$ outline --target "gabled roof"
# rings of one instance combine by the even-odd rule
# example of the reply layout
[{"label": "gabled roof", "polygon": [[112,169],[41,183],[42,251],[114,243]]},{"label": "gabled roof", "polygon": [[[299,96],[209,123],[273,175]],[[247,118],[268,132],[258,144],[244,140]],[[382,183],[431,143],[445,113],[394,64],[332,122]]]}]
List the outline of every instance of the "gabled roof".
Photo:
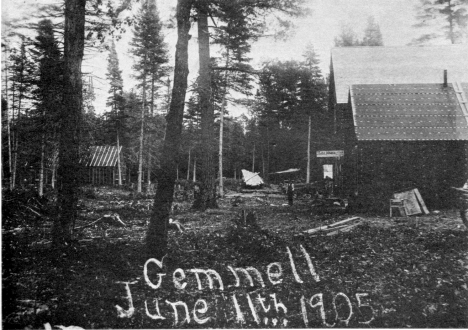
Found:
[{"label": "gabled roof", "polygon": [[467,101],[468,83],[454,83],[445,87],[441,84],[408,84],[386,85],[382,84],[370,85],[351,85],[350,96],[352,108],[355,132],[358,140],[419,140],[468,140],[468,120]]},{"label": "gabled roof", "polygon": [[[93,146],[89,148],[89,152],[79,161],[83,166],[90,167],[113,167],[117,165],[117,160],[118,154],[116,146]],[[120,146],[120,153],[122,150],[122,146]]]},{"label": "gabled roof", "polygon": [[443,71],[447,69],[449,82],[462,81],[468,81],[468,45],[456,45],[407,47],[342,47],[332,49],[332,63],[337,103],[348,103],[348,92],[351,85],[362,84],[404,84],[443,83]]}]

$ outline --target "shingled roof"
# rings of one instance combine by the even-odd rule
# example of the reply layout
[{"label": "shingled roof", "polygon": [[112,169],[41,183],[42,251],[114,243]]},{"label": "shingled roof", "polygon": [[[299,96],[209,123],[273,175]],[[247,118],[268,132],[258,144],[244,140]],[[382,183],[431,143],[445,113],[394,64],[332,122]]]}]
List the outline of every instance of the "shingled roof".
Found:
[{"label": "shingled roof", "polygon": [[[83,166],[90,167],[113,167],[117,165],[118,154],[116,146],[93,146],[89,148],[89,151],[86,156],[81,159],[80,162]],[[122,150],[122,146],[120,146],[120,153]]]},{"label": "shingled roof", "polygon": [[463,81],[468,81],[468,45],[455,45],[412,47],[343,47],[332,49],[332,63],[337,103],[344,104],[348,102],[348,93],[351,85],[362,84],[406,84],[443,83],[443,71],[448,70],[448,82]]},{"label": "shingled roof", "polygon": [[443,88],[443,84],[395,84],[389,85],[385,84],[351,85],[350,94],[356,138],[360,140],[468,140],[468,118],[467,101],[468,83],[455,83]]}]

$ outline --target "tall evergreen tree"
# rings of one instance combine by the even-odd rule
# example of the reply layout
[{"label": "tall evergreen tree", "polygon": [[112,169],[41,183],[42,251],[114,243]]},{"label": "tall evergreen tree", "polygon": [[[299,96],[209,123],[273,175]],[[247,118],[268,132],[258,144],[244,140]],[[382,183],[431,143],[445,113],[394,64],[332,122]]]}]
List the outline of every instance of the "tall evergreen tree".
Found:
[{"label": "tall evergreen tree", "polygon": [[53,155],[56,153],[54,140],[57,135],[59,116],[63,92],[62,86],[63,66],[62,56],[55,37],[53,23],[49,20],[41,20],[38,24],[38,34],[32,50],[39,64],[37,73],[36,88],[34,92],[37,119],[39,128],[32,138],[36,137],[40,137],[40,152],[39,183],[38,192],[41,197],[44,189],[44,175],[46,154]]},{"label": "tall evergreen tree", "polygon": [[[214,90],[214,104],[219,106],[219,164],[218,168],[219,172],[219,194],[222,198],[224,194],[223,176],[224,122],[224,118],[228,101],[230,101],[229,95],[231,90],[247,95],[250,95],[253,68],[247,63],[251,60],[247,57],[251,47],[249,42],[251,38],[255,38],[255,29],[249,26],[246,21],[247,17],[243,13],[242,8],[237,7],[235,3],[227,2],[223,2],[220,7],[220,12],[225,24],[221,26],[213,32],[214,43],[221,45],[223,48],[220,61],[224,67],[214,67],[220,71],[216,71],[212,80],[218,80]],[[227,69],[235,69],[232,71]]]},{"label": "tall evergreen tree", "polygon": [[416,18],[421,22],[414,26],[420,28],[434,27],[434,32],[430,33],[426,33],[413,41],[413,43],[418,44],[424,43],[436,39],[447,39],[453,44],[462,42],[462,40],[467,38],[468,34],[467,28],[468,24],[468,0],[420,0],[420,4],[417,8],[417,14]]},{"label": "tall evergreen tree", "polygon": [[24,38],[23,38],[19,50],[12,48],[9,60],[10,64],[9,73],[10,87],[9,106],[12,116],[12,151],[10,188],[14,189],[17,182],[18,164],[22,155],[22,144],[26,141],[23,139],[22,122],[23,116],[28,106],[26,101],[31,98],[32,84],[32,76],[34,78],[35,66],[26,49],[26,43]]},{"label": "tall evergreen tree", "polygon": [[[154,95],[154,84],[159,82],[161,78],[165,73],[164,64],[168,62],[167,52],[167,48],[161,31],[162,27],[158,13],[155,0],[146,0],[143,4],[137,18],[134,29],[134,36],[131,43],[132,49],[132,53],[135,57],[135,63],[133,67],[137,73],[136,78],[140,81],[140,85],[142,89],[142,102],[140,146],[137,191],[141,192],[141,184],[143,177],[143,145],[145,129],[145,121],[147,104],[148,84],[151,88],[151,95]],[[154,98],[150,97],[152,101],[151,106],[153,107]]]},{"label": "tall evergreen tree", "polygon": [[[300,85],[302,97],[301,98],[308,116],[308,131],[307,154],[306,183],[310,183],[311,174],[312,131],[319,131],[325,127],[325,119],[324,117],[327,93],[326,85],[319,66],[320,62],[317,54],[312,44],[308,44],[303,55],[305,71]],[[318,136],[319,134],[314,135]]]},{"label": "tall evergreen tree", "polygon": [[340,33],[334,40],[335,47],[343,47],[366,46],[383,46],[383,38],[380,30],[380,26],[375,21],[374,16],[369,16],[367,21],[367,25],[364,31],[364,35],[362,40],[360,40],[350,24],[342,24]]},{"label": "tall evergreen tree", "polygon": [[210,52],[208,22],[209,9],[206,3],[204,6],[198,6],[197,11],[198,42],[199,68],[199,98],[201,114],[201,146],[202,150],[201,169],[200,177],[201,181],[200,193],[194,202],[193,208],[204,210],[207,208],[213,208],[217,207],[213,156],[214,146],[214,134],[213,130],[214,118],[214,111],[212,103]]},{"label": "tall evergreen tree", "polygon": [[341,27],[340,33],[334,40],[334,46],[337,47],[348,47],[359,46],[361,43],[358,38],[357,35],[354,30],[350,25],[342,24]]},{"label": "tall evergreen tree", "polygon": [[72,227],[77,216],[77,209],[79,178],[79,163],[80,129],[82,121],[82,107],[83,103],[82,86],[82,75],[81,68],[84,51],[85,29],[86,0],[65,0],[64,56],[63,105],[61,109],[60,122],[59,160],[58,175],[58,215],[54,223],[53,232],[53,242],[55,246],[65,246],[72,239]]},{"label": "tall evergreen tree", "polygon": [[362,46],[383,46],[383,40],[379,25],[375,22],[374,16],[370,16],[367,21],[367,25],[364,31],[364,36],[362,42]]},{"label": "tall evergreen tree", "polygon": [[155,196],[153,210],[150,220],[146,238],[147,249],[149,254],[160,259],[167,253],[167,246],[169,214],[173,200],[174,190],[174,185],[176,178],[182,129],[183,115],[187,90],[188,62],[188,46],[190,26],[190,14],[192,6],[192,0],[178,0],[176,14],[178,37],[176,47],[174,74],[174,82],[170,106],[168,113],[166,117],[167,123],[162,155],[160,171],[158,177],[158,188]]},{"label": "tall evergreen tree", "polygon": [[[255,117],[257,118],[256,127],[258,137],[255,146],[255,152],[259,155],[263,172],[267,173],[292,168],[311,166],[310,161],[311,139],[324,125],[323,117],[326,110],[326,88],[318,64],[318,59],[313,48],[309,46],[304,55],[304,61],[273,62],[266,64],[260,75],[259,88],[254,109]],[[250,132],[255,133],[255,128],[251,128]]]},{"label": "tall evergreen tree", "polygon": [[[116,142],[117,148],[120,152],[120,133],[122,130],[122,122],[124,118],[123,109],[123,105],[124,101],[123,96],[123,85],[122,72],[119,67],[119,61],[115,46],[114,40],[112,39],[109,52],[107,71],[107,77],[110,83],[109,95],[106,105],[111,107],[111,111],[109,115],[111,121],[115,129]],[[120,153],[117,160],[118,170],[118,183],[120,187],[122,183],[121,156]]]}]

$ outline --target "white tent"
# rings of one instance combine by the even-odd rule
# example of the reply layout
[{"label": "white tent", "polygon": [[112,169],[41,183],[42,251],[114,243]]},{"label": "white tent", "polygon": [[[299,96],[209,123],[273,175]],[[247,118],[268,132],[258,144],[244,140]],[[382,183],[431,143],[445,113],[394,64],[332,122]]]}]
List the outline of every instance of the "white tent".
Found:
[{"label": "white tent", "polygon": [[253,186],[251,187],[258,186],[264,184],[264,182],[260,176],[259,177],[259,173],[255,173],[242,169],[242,173],[244,182],[247,186]]}]

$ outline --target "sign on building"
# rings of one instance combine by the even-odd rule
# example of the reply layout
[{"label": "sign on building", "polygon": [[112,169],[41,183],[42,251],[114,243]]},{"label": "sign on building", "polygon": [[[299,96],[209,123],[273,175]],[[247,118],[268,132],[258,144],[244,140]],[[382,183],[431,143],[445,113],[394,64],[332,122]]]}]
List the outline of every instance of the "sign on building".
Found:
[{"label": "sign on building", "polygon": [[331,158],[339,158],[344,156],[344,150],[328,150],[326,151],[317,151],[317,157],[320,158],[330,157]]}]

